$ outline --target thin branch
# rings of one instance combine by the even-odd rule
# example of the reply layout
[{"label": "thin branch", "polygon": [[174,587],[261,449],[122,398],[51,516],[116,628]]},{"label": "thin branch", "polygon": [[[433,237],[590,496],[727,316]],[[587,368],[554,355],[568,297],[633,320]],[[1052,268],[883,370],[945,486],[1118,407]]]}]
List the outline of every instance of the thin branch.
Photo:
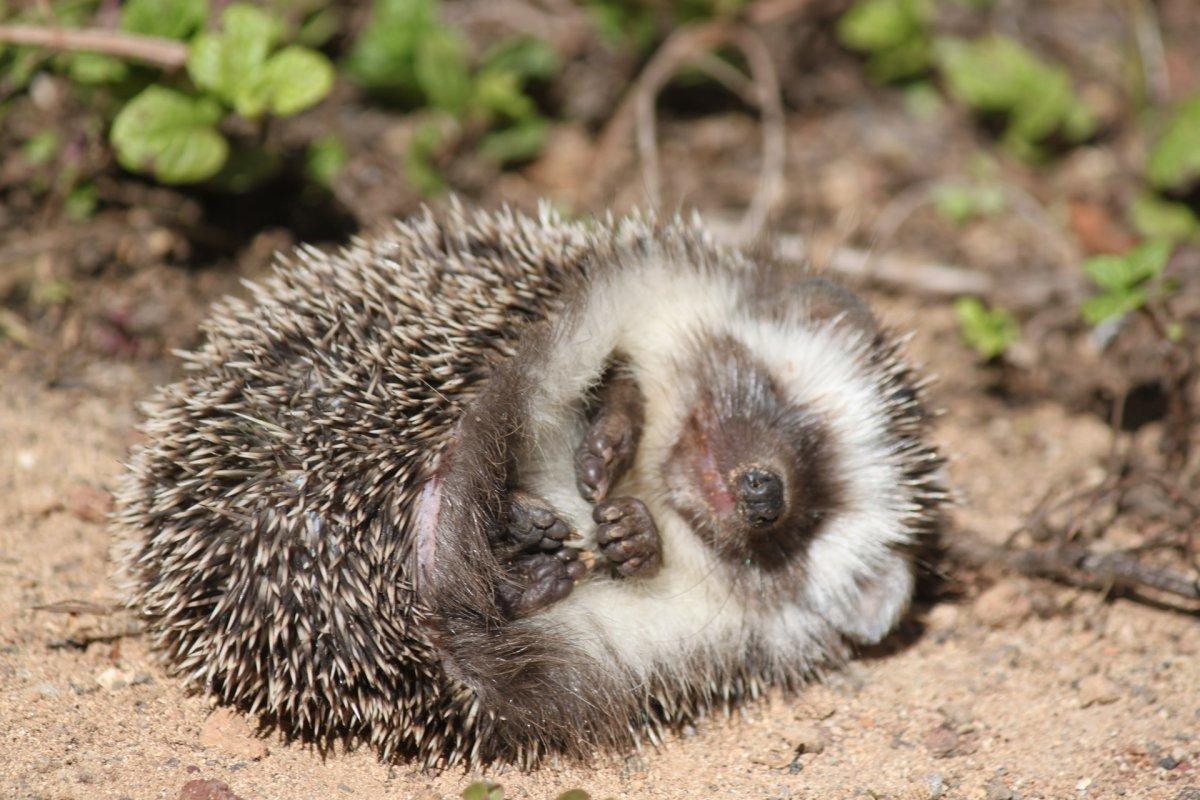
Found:
[{"label": "thin branch", "polygon": [[100,53],[140,61],[166,69],[178,69],[186,63],[188,50],[185,43],[166,38],[139,35],[104,29],[81,29],[24,25],[0,25],[0,43],[44,47],[51,50]]},{"label": "thin branch", "polygon": [[761,172],[755,195],[740,224],[738,233],[745,240],[753,239],[761,233],[768,219],[784,192],[784,174],[786,163],[786,123],[779,78],[766,45],[762,38],[755,30],[748,28],[737,33],[736,41],[746,57],[757,91],[763,139]]},{"label": "thin branch", "polygon": [[1152,589],[1189,600],[1200,600],[1200,578],[1163,568],[1154,567],[1143,563],[1125,553],[1098,554],[1078,545],[1065,543],[1056,546],[1019,549],[993,545],[966,531],[956,531],[946,538],[946,556],[959,563],[976,568],[997,567],[1031,577],[1046,578],[1071,585],[1105,591],[1113,589],[1130,590]]},{"label": "thin branch", "polygon": [[[602,186],[604,176],[614,171],[614,165],[620,162],[619,155],[640,120],[644,122],[652,116],[645,111],[647,105],[653,108],[654,100],[680,67],[729,42],[744,22],[753,25],[778,23],[808,4],[809,0],[757,0],[736,17],[722,18],[684,26],[673,31],[656,51],[626,93],[601,133],[592,161],[590,185]],[[644,152],[647,125],[643,124],[638,147]]]}]

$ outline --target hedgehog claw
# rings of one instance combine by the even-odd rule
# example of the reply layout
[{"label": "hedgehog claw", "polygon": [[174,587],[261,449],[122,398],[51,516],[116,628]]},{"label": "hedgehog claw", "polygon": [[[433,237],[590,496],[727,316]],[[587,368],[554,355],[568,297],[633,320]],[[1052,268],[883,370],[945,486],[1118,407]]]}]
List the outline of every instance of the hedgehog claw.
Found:
[{"label": "hedgehog claw", "polygon": [[634,498],[617,498],[597,505],[593,513],[594,520],[598,523],[596,538],[604,557],[608,560],[617,576],[624,577],[652,577],[662,565],[661,541],[655,522],[642,502]]}]

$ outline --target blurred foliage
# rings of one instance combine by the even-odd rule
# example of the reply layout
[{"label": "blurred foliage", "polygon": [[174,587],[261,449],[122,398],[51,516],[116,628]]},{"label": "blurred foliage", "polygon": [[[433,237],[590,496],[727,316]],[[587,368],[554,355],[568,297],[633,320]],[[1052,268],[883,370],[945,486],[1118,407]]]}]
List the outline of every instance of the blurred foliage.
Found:
[{"label": "blurred foliage", "polygon": [[932,22],[933,6],[931,0],[860,0],[841,17],[838,26],[838,34],[842,43],[849,48],[867,55],[867,71],[876,81],[889,82],[908,79],[927,73],[933,64],[933,37]]},{"label": "blurred foliage", "polygon": [[1040,59],[1015,40],[1001,36],[988,36],[969,42],[956,39],[943,39],[937,45],[937,59],[949,92],[958,100],[979,113],[1004,116],[1008,121],[1002,140],[1017,155],[1028,158],[1040,155],[1040,146],[1053,135],[1076,144],[1091,136],[1095,129],[1095,118],[1090,108],[1077,97],[1065,70]]},{"label": "blurred foliage", "polygon": [[956,224],[961,225],[975,219],[994,216],[1006,210],[1009,204],[1003,187],[993,183],[972,182],[970,183],[947,183],[936,187],[933,192],[933,199],[936,210],[943,217]]},{"label": "blurred foliage", "polygon": [[1154,194],[1146,193],[1137,197],[1132,203],[1129,210],[1130,221],[1141,236],[1147,239],[1163,240],[1178,243],[1200,237],[1200,219],[1190,207],[1183,203],[1166,200]]},{"label": "blurred foliage", "polygon": [[960,333],[965,343],[975,351],[982,359],[990,361],[1001,357],[1019,337],[1019,325],[1010,312],[1002,308],[988,308],[980,299],[972,297],[960,297],[954,304],[955,313],[959,326]]},{"label": "blurred foliage", "polygon": [[504,791],[501,785],[490,781],[478,781],[467,786],[462,793],[463,800],[504,800]]},{"label": "blurred foliage", "polygon": [[376,0],[369,24],[361,32],[344,64],[354,80],[379,96],[411,109],[427,109],[454,118],[456,126],[434,123],[424,126],[412,140],[406,162],[406,172],[420,190],[428,194],[444,187],[433,156],[452,142],[446,141],[452,131],[475,142],[479,155],[501,165],[533,159],[543,149],[548,125],[528,91],[531,84],[551,78],[560,68],[558,55],[547,42],[528,36],[515,37],[496,45],[476,61],[471,58],[469,44],[458,30],[439,21],[437,0]]},{"label": "blurred foliage", "polygon": [[1185,191],[1200,183],[1200,97],[1195,97],[1181,105],[1171,116],[1162,135],[1150,150],[1146,166],[1146,175],[1153,188],[1162,191]]},{"label": "blurred foliage", "polygon": [[[1100,291],[1083,302],[1081,310],[1086,321],[1094,325],[1144,307],[1151,297],[1151,283],[1163,274],[1175,247],[1168,241],[1151,241],[1142,244],[1121,255],[1103,255],[1086,260],[1083,270]],[[1161,284],[1157,287],[1160,292],[1170,292],[1170,285]]]}]

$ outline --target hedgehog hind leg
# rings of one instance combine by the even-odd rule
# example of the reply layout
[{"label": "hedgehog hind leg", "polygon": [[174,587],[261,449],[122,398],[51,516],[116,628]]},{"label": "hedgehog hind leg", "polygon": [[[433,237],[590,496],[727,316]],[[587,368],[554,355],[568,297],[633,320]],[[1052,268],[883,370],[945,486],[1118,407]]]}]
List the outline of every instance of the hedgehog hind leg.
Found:
[{"label": "hedgehog hind leg", "polygon": [[524,616],[546,607],[566,597],[586,571],[586,566],[579,559],[577,551],[565,543],[573,531],[548,503],[524,491],[514,490],[508,496],[493,547],[504,572],[504,578],[497,587],[498,600],[511,617]]}]

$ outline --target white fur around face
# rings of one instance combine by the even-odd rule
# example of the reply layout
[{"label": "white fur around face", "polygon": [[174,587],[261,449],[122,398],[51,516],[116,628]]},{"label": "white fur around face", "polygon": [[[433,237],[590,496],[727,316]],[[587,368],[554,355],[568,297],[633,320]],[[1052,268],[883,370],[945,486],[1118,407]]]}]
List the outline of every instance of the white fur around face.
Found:
[{"label": "white fur around face", "polygon": [[[663,569],[649,579],[611,579],[601,572],[578,585],[571,595],[535,616],[530,623],[555,628],[599,659],[615,659],[642,680],[691,653],[741,654],[751,639],[767,649],[770,660],[796,672],[822,660],[841,634],[860,641],[878,641],[905,610],[912,587],[910,568],[893,550],[909,538],[900,468],[886,432],[887,407],[863,358],[865,344],[836,322],[814,322],[799,317],[783,322],[755,316],[742,306],[736,276],[648,260],[598,285],[583,309],[561,325],[543,372],[528,429],[532,445],[518,467],[522,487],[550,502],[582,535],[586,548],[595,549],[591,508],[576,491],[572,455],[586,428],[578,399],[596,384],[612,352],[623,352],[645,398],[645,428],[634,467],[613,493],[641,498],[657,522],[663,546]],[[769,366],[795,399],[821,413],[831,427],[846,507],[828,521],[810,547],[803,590],[775,607],[735,591],[727,567],[665,501],[667,488],[660,469],[690,409],[685,384],[676,379],[681,361],[694,342],[716,335],[735,338]]]}]

